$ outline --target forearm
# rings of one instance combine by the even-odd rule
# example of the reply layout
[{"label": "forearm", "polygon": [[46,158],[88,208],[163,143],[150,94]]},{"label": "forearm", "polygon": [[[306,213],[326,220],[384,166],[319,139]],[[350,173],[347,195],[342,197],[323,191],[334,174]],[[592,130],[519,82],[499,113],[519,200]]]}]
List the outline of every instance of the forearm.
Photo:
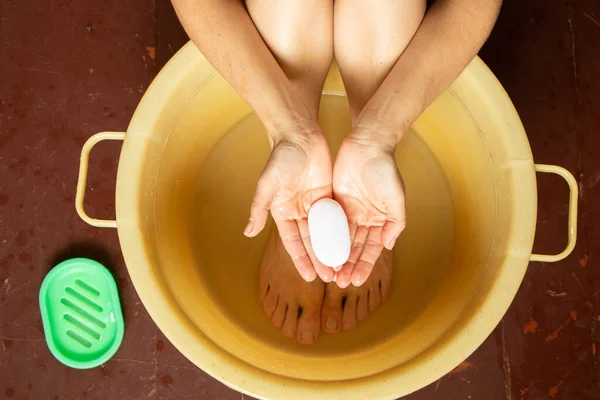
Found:
[{"label": "forearm", "polygon": [[172,0],[180,21],[191,39],[208,60],[253,109],[272,135],[290,126],[299,124],[306,119],[310,119],[310,114],[299,96],[292,87],[288,79],[271,53],[254,25],[241,0]]},{"label": "forearm", "polygon": [[364,108],[358,120],[358,125],[366,127],[376,135],[375,139],[394,147],[402,137],[408,128],[424,110],[431,103],[453,82],[475,56],[489,35],[495,23],[501,4],[501,0],[438,0],[427,13],[415,35],[380,87]]}]

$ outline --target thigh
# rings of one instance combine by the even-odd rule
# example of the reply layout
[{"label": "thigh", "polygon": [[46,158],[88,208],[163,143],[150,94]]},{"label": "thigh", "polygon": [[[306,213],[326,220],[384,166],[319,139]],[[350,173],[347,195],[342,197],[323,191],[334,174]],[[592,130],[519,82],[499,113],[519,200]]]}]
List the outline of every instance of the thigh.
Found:
[{"label": "thigh", "polygon": [[313,116],[317,116],[322,88],[333,57],[333,0],[246,0],[246,6],[249,14],[265,42],[283,70],[309,107]]},{"label": "thigh", "polygon": [[334,12],[334,45],[335,57],[341,71],[353,111],[353,114],[359,112],[377,89],[385,78],[414,35],[422,20],[426,9],[426,0],[336,0]]},{"label": "thigh", "polygon": [[327,55],[330,59],[333,53],[333,0],[246,0],[246,5],[248,12],[264,40],[278,60],[283,63],[292,62],[296,63],[304,61],[308,63],[316,57]]}]

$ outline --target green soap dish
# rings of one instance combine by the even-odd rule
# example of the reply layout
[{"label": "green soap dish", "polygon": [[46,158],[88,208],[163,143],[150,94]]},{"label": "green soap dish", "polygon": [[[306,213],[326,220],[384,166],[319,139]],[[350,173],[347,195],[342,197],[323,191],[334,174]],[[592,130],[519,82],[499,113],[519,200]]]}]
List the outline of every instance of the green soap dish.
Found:
[{"label": "green soap dish", "polygon": [[46,341],[51,352],[60,362],[72,368],[83,369],[93,368],[104,363],[112,357],[118,349],[122,341],[124,333],[124,324],[117,287],[114,279],[110,272],[98,262],[84,258],[74,258],[62,262],[52,269],[45,278],[40,289],[39,301]]}]

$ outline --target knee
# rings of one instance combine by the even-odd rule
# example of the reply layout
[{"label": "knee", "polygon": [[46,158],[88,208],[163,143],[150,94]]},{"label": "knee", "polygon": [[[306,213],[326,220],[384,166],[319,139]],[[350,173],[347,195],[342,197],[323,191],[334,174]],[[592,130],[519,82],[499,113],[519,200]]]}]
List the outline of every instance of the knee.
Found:
[{"label": "knee", "polygon": [[282,67],[288,67],[300,71],[326,74],[333,58],[333,13],[332,4],[315,1],[308,1],[286,2],[262,0],[253,0],[246,2],[249,13],[258,30],[269,48]]},{"label": "knee", "polygon": [[333,36],[331,30],[308,29],[304,27],[288,25],[280,28],[278,35],[274,35],[265,41],[280,64],[286,70],[304,74],[307,73],[319,75],[326,75],[333,59]]}]

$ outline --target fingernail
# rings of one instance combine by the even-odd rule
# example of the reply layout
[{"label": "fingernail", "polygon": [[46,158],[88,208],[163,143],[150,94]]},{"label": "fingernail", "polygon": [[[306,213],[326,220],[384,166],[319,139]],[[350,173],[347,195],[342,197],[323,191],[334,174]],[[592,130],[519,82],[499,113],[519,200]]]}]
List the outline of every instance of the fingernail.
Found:
[{"label": "fingernail", "polygon": [[312,275],[314,274],[310,271],[305,271],[304,274],[304,280],[308,282],[312,282],[316,277],[316,274]]},{"label": "fingernail", "polygon": [[326,322],[326,328],[332,330],[336,330],[338,325],[336,320],[330,317]]},{"label": "fingernail", "polygon": [[247,225],[244,231],[245,236],[246,235],[249,235],[251,233],[254,223],[253,225],[253,221],[250,220]]},{"label": "fingernail", "polygon": [[314,338],[314,336],[313,332],[309,332],[309,331],[302,333],[301,337],[303,342],[308,343],[309,343],[313,342]]},{"label": "fingernail", "polygon": [[346,278],[345,280],[343,276],[341,280],[338,280],[339,276],[336,276],[336,280],[335,281],[339,288],[340,287],[342,289],[347,288],[345,287],[349,286],[350,282],[348,282]]},{"label": "fingernail", "polygon": [[333,281],[335,278],[335,273],[332,275],[328,274],[330,273],[326,273],[321,277],[323,281],[327,283]]},{"label": "fingernail", "polygon": [[361,279],[357,277],[352,279],[352,284],[357,287],[358,287],[363,283]]}]

